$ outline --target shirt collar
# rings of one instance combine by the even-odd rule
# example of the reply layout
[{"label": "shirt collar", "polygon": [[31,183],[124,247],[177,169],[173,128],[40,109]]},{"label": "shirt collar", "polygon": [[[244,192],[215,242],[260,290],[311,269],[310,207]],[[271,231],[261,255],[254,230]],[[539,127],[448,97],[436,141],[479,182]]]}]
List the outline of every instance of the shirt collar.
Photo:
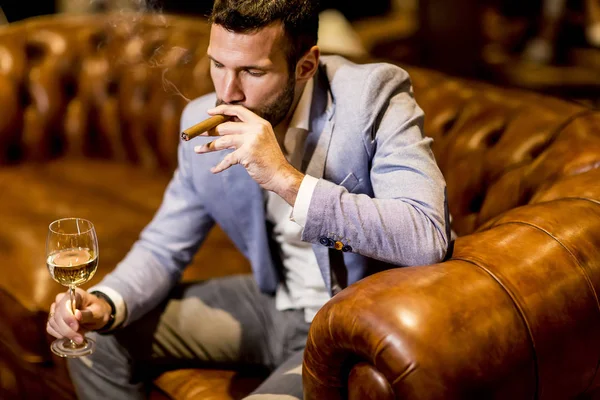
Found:
[{"label": "shirt collar", "polygon": [[297,105],[289,125],[289,128],[295,128],[302,129],[308,131],[309,127],[310,119],[310,112],[313,94],[314,80],[313,76],[306,84],[304,88],[303,92]]}]

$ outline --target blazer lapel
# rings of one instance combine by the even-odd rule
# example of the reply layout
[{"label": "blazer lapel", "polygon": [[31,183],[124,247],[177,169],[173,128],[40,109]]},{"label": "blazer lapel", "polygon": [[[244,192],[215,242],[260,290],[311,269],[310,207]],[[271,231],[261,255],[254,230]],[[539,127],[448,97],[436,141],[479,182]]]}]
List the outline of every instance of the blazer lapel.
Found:
[{"label": "blazer lapel", "polygon": [[[311,109],[311,125],[309,134],[306,141],[305,150],[303,161],[303,169],[305,169],[305,174],[318,178],[326,178],[324,175],[326,161],[334,125],[333,119],[335,106],[329,88],[325,71],[325,67],[321,65],[314,89],[313,98],[313,103]],[[314,243],[312,247],[316,257],[318,265],[329,293],[332,295],[332,281],[330,265],[329,248]]]},{"label": "blazer lapel", "polygon": [[306,140],[302,168],[305,174],[318,178],[322,178],[324,173],[324,168],[333,128],[334,103],[330,93],[324,66],[321,66],[317,75],[313,91],[313,100],[311,106],[309,133]]}]

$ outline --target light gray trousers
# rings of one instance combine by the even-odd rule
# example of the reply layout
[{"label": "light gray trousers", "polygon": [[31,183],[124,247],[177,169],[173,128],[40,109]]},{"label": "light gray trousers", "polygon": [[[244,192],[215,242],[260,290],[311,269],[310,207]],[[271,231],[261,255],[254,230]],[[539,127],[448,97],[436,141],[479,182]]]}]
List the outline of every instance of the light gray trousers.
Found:
[{"label": "light gray trousers", "polygon": [[304,320],[304,310],[280,311],[276,309],[274,297],[261,293],[250,274],[214,279],[205,282],[178,286],[167,302],[125,328],[116,330],[110,334],[91,333],[87,335],[96,341],[96,350],[91,356],[68,360],[69,370],[79,399],[125,400],[147,398],[152,380],[162,372],[176,368],[231,368],[265,369],[272,374],[246,399],[302,399],[301,363],[309,326]]}]

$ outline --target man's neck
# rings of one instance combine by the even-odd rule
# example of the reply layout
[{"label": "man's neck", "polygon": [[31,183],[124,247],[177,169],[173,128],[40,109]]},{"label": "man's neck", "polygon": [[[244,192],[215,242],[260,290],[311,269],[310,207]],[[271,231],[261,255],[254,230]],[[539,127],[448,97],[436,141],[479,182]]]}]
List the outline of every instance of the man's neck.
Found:
[{"label": "man's neck", "polygon": [[297,89],[295,93],[294,100],[291,107],[283,121],[273,128],[276,138],[281,149],[284,150],[284,140],[287,132],[289,128],[289,125],[303,93],[306,83],[300,85]]}]

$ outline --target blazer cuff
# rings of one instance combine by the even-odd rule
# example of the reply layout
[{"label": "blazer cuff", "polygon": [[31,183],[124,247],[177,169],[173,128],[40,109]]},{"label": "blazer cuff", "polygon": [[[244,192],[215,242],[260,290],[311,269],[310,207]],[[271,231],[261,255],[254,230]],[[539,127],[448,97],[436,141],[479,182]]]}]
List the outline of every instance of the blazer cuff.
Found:
[{"label": "blazer cuff", "polygon": [[125,319],[126,315],[126,306],[123,297],[115,290],[107,286],[99,285],[88,289],[88,292],[97,291],[102,292],[112,300],[115,306],[115,317],[114,322],[109,330],[111,330],[121,325]]},{"label": "blazer cuff", "polygon": [[307,219],[309,206],[316,186],[319,180],[317,178],[307,175],[305,175],[301,183],[291,214],[290,219],[295,222],[303,228],[305,227]]}]

